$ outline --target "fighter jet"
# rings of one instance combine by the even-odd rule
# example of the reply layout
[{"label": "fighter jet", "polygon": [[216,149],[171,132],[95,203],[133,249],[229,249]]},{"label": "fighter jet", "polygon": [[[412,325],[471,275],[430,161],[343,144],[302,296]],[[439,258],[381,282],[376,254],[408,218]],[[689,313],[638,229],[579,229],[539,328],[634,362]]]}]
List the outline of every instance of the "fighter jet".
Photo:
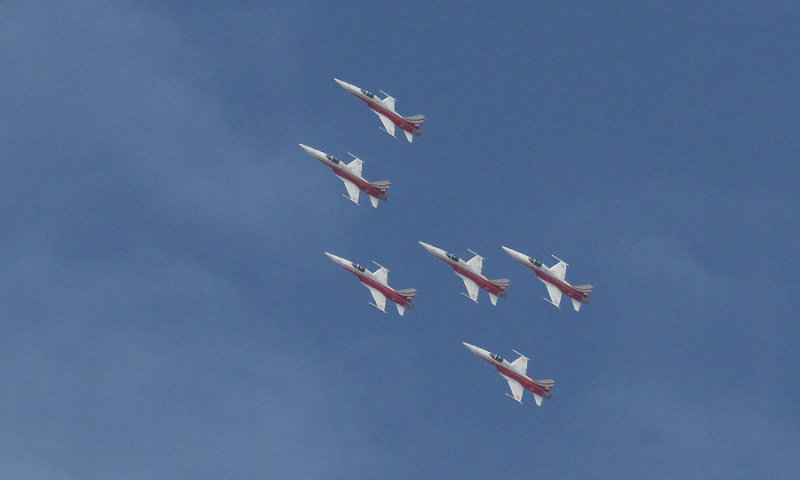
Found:
[{"label": "fighter jet", "polygon": [[326,153],[307,146],[303,144],[299,144],[305,151],[324,164],[330,167],[337,176],[343,181],[349,196],[343,196],[358,205],[360,190],[369,195],[373,207],[377,208],[379,200],[386,200],[387,197],[386,192],[392,183],[388,181],[369,182],[361,176],[363,161],[352,154],[350,154],[354,159],[348,164],[346,164],[335,157]]},{"label": "fighter jet", "polygon": [[365,267],[327,252],[323,252],[331,259],[343,268],[357,276],[361,282],[370,292],[375,302],[370,304],[379,310],[385,313],[385,304],[387,298],[395,303],[399,313],[402,317],[406,308],[413,308],[413,299],[417,292],[415,289],[396,290],[388,285],[388,269],[374,262],[379,268],[373,272],[368,271]]},{"label": "fighter jet", "polygon": [[594,288],[590,285],[582,285],[574,286],[565,280],[566,270],[568,264],[557,257],[553,256],[558,262],[553,267],[548,267],[541,262],[522,253],[503,246],[502,248],[515,259],[534,271],[539,279],[546,285],[550,299],[544,298],[544,300],[559,308],[560,302],[562,297],[562,293],[571,298],[574,309],[577,313],[580,310],[581,304],[589,304],[589,295]]},{"label": "fighter jet", "polygon": [[555,382],[552,380],[537,380],[533,379],[526,374],[527,367],[529,359],[515,350],[513,351],[520,356],[514,362],[509,362],[498,355],[465,342],[462,342],[468,349],[478,356],[494,366],[498,371],[500,375],[506,379],[513,395],[505,394],[522,405],[523,390],[528,390],[533,394],[537,406],[541,406],[542,402],[544,398],[551,399],[551,389]]},{"label": "fighter jet", "polygon": [[387,96],[383,99],[378,98],[373,93],[338,79],[334,78],[337,83],[348,92],[365,102],[369,107],[380,119],[383,125],[383,129],[394,138],[395,134],[395,125],[403,130],[408,141],[412,142],[414,136],[421,136],[420,128],[425,118],[423,115],[417,115],[406,117],[399,115],[395,110],[396,99],[385,92],[380,92]]},{"label": "fighter jet", "polygon": [[491,280],[481,273],[483,258],[475,252],[468,250],[475,256],[466,262],[455,255],[421,241],[419,243],[429,252],[450,265],[458,276],[464,281],[468,294],[463,294],[472,300],[477,303],[478,293],[478,289],[480,288],[488,292],[492,305],[496,305],[498,297],[506,298],[506,290],[511,281],[507,279],[501,279]]}]

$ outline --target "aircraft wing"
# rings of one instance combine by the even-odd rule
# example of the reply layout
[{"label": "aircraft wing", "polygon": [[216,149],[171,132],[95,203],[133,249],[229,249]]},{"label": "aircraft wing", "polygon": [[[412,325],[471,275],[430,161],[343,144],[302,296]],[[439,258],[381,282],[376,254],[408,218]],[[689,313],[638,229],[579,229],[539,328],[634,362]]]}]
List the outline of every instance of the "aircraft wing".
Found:
[{"label": "aircraft wing", "polygon": [[559,262],[552,267],[550,267],[550,270],[553,275],[561,280],[565,280],[567,265],[564,261],[559,260]]},{"label": "aircraft wing", "polygon": [[467,265],[471,267],[471,269],[477,273],[481,274],[482,267],[483,257],[480,256],[476,254],[473,258],[466,262]]},{"label": "aircraft wing", "polygon": [[358,205],[358,202],[360,191],[356,185],[348,180],[340,177],[344,183],[348,193],[350,200]]},{"label": "aircraft wing", "polygon": [[362,282],[362,283],[370,292],[375,302],[374,306],[385,313],[385,309],[386,297],[379,291]]},{"label": "aircraft wing", "polygon": [[518,359],[511,363],[511,367],[521,374],[525,375],[527,370],[528,358],[522,355],[520,355]]},{"label": "aircraft wing", "polygon": [[373,276],[381,283],[385,285],[388,285],[388,274],[389,270],[386,268],[381,266],[381,267],[374,272],[373,271]]},{"label": "aircraft wing", "polygon": [[383,104],[389,109],[393,111],[395,111],[395,107],[396,99],[390,95],[386,94],[387,95],[382,101]]},{"label": "aircraft wing", "polygon": [[395,124],[387,117],[373,110],[373,111],[380,119],[386,132],[395,137]]},{"label": "aircraft wing", "polygon": [[559,306],[561,301],[562,293],[556,286],[550,283],[543,281],[547,288],[550,298],[551,303],[560,308]]},{"label": "aircraft wing", "polygon": [[522,403],[522,399],[524,388],[520,383],[510,377],[506,376],[501,373],[501,374],[507,381],[511,390],[512,394],[512,398],[521,404]]},{"label": "aircraft wing", "polygon": [[363,162],[362,160],[354,156],[353,155],[354,159],[347,166],[349,171],[357,177],[361,177]]},{"label": "aircraft wing", "polygon": [[465,285],[468,292],[468,295],[470,299],[477,303],[478,294],[479,290],[479,286],[474,281],[463,275],[456,273],[463,281]]}]

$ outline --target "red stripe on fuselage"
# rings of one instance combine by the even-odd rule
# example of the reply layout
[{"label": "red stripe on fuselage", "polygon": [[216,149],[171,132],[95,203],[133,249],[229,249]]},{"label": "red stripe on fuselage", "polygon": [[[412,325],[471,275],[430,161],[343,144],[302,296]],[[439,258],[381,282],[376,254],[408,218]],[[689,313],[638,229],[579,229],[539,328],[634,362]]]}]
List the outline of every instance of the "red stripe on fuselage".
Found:
[{"label": "red stripe on fuselage", "polygon": [[505,297],[506,295],[505,289],[498,286],[493,283],[486,277],[480,274],[477,274],[460,266],[448,262],[456,272],[467,277],[473,281],[482,289],[496,296]]},{"label": "red stripe on fuselage", "polygon": [[366,103],[371,109],[387,117],[397,126],[403,130],[408,132],[416,136],[420,136],[421,132],[417,127],[395,112],[387,109],[377,100],[368,100],[357,94],[352,92],[348,92],[350,93]]},{"label": "red stripe on fuselage", "polygon": [[585,304],[589,304],[589,296],[573,287],[572,285],[565,281],[553,276],[532,268],[538,277],[545,281],[554,285],[564,294],[573,299]]},{"label": "red stripe on fuselage", "polygon": [[404,307],[413,308],[413,302],[408,301],[389,286],[381,284],[364,275],[356,274],[363,283],[379,291],[388,299]]},{"label": "red stripe on fuselage", "polygon": [[545,398],[551,398],[551,393],[550,393],[542,387],[535,383],[535,381],[526,375],[520,375],[518,372],[492,362],[491,362],[501,374],[511,378],[519,383],[527,390]]},{"label": "red stripe on fuselage", "polygon": [[368,106],[375,111],[389,118],[395,125],[404,130],[417,136],[420,136],[420,131],[417,127],[395,112],[389,110],[382,106],[377,104],[378,103],[367,102]]},{"label": "red stripe on fuselage", "polygon": [[336,175],[349,181],[356,185],[361,191],[371,196],[376,197],[382,200],[386,200],[386,194],[379,189],[373,186],[367,180],[355,176],[349,172],[343,169],[330,166]]}]

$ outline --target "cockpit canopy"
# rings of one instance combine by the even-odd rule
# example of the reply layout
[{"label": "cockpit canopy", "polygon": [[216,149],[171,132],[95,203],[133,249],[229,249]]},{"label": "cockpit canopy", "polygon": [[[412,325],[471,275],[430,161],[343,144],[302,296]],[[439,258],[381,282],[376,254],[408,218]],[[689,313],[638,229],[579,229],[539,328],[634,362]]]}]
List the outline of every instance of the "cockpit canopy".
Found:
[{"label": "cockpit canopy", "polygon": [[529,262],[538,267],[540,267],[542,266],[542,262],[535,259],[529,257]]},{"label": "cockpit canopy", "polygon": [[341,161],[340,160],[333,156],[329,154],[326,154],[326,158],[330,161],[335,164],[337,164]]},{"label": "cockpit canopy", "polygon": [[458,257],[451,253],[445,253],[446,257],[455,262],[459,262],[459,257]]},{"label": "cockpit canopy", "polygon": [[374,98],[374,94],[366,90],[362,89],[361,90],[362,94],[363,94],[369,98]]},{"label": "cockpit canopy", "polygon": [[496,361],[500,363],[503,363],[504,359],[500,356],[496,354],[492,353],[490,353],[490,357],[494,359]]},{"label": "cockpit canopy", "polygon": [[361,272],[365,272],[366,268],[358,264],[352,263],[350,264],[357,270]]}]

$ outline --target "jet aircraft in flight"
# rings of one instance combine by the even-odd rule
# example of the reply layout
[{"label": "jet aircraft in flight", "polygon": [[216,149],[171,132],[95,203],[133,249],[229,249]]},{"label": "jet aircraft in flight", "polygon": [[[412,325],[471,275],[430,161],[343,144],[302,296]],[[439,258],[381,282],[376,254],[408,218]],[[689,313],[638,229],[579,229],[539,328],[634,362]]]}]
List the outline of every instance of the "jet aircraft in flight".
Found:
[{"label": "jet aircraft in flight", "polygon": [[357,205],[358,203],[360,191],[366,193],[370,198],[373,207],[377,208],[379,200],[387,200],[386,192],[392,183],[388,181],[369,182],[361,176],[363,161],[354,155],[350,154],[354,159],[348,165],[333,156],[321,151],[307,146],[303,144],[299,144],[305,151],[324,164],[330,167],[333,171],[343,182],[347,190],[348,194],[347,198]]},{"label": "jet aircraft in flight", "polygon": [[478,293],[480,288],[488,292],[492,305],[496,305],[498,297],[506,298],[506,290],[511,281],[507,279],[501,279],[491,280],[481,273],[482,267],[483,257],[470,250],[474,257],[466,262],[453,254],[421,241],[419,243],[429,252],[451,266],[455,272],[463,281],[468,292],[465,296],[477,303]]},{"label": "jet aircraft in flight", "polygon": [[408,141],[412,142],[414,136],[420,136],[421,132],[420,128],[425,118],[423,115],[417,115],[406,117],[399,115],[395,110],[396,99],[385,92],[380,92],[387,96],[383,99],[376,97],[375,94],[351,84],[334,78],[337,83],[348,92],[365,102],[369,107],[380,119],[383,125],[383,129],[388,133],[394,137],[396,126],[403,130]]},{"label": "jet aircraft in flight", "polygon": [[513,395],[505,394],[521,404],[524,390],[528,390],[533,394],[537,406],[541,406],[542,402],[544,398],[551,399],[551,389],[555,382],[552,380],[536,380],[528,376],[526,373],[528,362],[528,358],[514,350],[519,356],[515,361],[509,362],[498,355],[481,348],[477,347],[466,342],[462,342],[469,350],[492,365],[498,370],[499,374],[507,380]]},{"label": "jet aircraft in flight", "polygon": [[365,267],[327,252],[323,252],[330,258],[344,269],[357,276],[361,282],[370,292],[375,302],[369,304],[385,313],[385,305],[387,298],[395,303],[399,314],[403,316],[406,308],[413,308],[413,299],[417,292],[415,289],[396,290],[388,285],[388,269],[374,262],[379,268],[373,272],[368,271]]},{"label": "jet aircraft in flight", "polygon": [[581,305],[589,303],[589,295],[594,288],[590,285],[582,285],[574,286],[565,280],[567,263],[557,257],[553,256],[558,262],[553,267],[548,267],[541,262],[522,253],[503,246],[502,248],[512,257],[534,271],[539,279],[544,283],[547,288],[550,298],[545,300],[559,308],[560,303],[563,293],[571,298],[574,309],[577,313],[580,309]]}]

